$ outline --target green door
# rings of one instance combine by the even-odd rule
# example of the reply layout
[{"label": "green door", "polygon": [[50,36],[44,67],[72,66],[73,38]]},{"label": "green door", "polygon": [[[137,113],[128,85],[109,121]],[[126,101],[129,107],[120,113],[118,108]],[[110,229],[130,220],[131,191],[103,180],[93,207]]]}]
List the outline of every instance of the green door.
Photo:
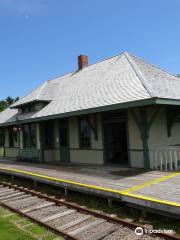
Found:
[{"label": "green door", "polygon": [[69,132],[68,119],[62,119],[64,120],[60,120],[59,127],[60,144],[60,161],[63,162],[70,162],[70,157],[69,140]]}]

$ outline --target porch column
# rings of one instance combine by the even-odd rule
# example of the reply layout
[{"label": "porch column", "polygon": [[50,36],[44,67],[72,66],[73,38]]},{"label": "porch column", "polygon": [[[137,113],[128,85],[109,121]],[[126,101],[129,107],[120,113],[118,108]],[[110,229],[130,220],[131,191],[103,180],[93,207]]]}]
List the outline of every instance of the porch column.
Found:
[{"label": "porch column", "polygon": [[54,128],[51,130],[54,131],[54,137],[55,143],[54,146],[55,144],[55,149],[59,149],[60,148],[59,139],[59,120],[57,119],[55,119],[53,123],[54,124]]},{"label": "porch column", "polygon": [[144,167],[146,169],[150,169],[150,165],[149,150],[148,142],[149,136],[148,122],[147,117],[147,110],[144,106],[143,108],[140,108],[140,117],[141,125],[140,130],[143,147],[143,151]]},{"label": "porch column", "polygon": [[39,123],[36,123],[36,137],[37,141],[36,139],[37,143],[37,149],[38,149],[40,153],[39,158],[40,162],[43,162],[43,158],[44,160],[43,155],[42,140],[42,132],[41,123],[37,122]]},{"label": "porch column", "polygon": [[5,149],[7,147],[9,147],[9,135],[8,128],[6,126],[4,133],[5,131],[5,147],[4,145]]},{"label": "porch column", "polygon": [[161,106],[156,108],[152,115],[150,119],[148,119],[147,108],[146,106],[137,108],[137,111],[134,111],[134,109],[131,110],[134,121],[135,121],[140,132],[140,134],[143,146],[143,152],[144,168],[146,169],[150,169],[150,164],[149,149],[148,145],[149,133],[151,127],[156,117],[160,111],[163,107]]},{"label": "porch column", "polygon": [[61,160],[60,153],[61,155],[60,145],[59,140],[60,142],[59,136],[60,138],[59,134],[60,130],[58,129],[60,128],[59,123],[59,119],[54,119],[52,127],[52,131],[54,132],[54,149],[55,147],[54,152],[54,161],[61,161]]},{"label": "porch column", "polygon": [[5,153],[5,128],[0,128],[0,137],[1,139],[0,140],[2,145],[3,143],[2,147],[0,144],[0,157],[4,157]]},{"label": "porch column", "polygon": [[19,147],[21,151],[23,148],[23,132],[22,129],[19,133],[20,140],[19,141]]}]

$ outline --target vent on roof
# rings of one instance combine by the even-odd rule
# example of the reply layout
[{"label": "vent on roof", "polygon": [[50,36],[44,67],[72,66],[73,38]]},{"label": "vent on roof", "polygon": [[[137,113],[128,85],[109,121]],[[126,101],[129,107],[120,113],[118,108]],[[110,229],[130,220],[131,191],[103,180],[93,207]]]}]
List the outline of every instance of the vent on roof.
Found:
[{"label": "vent on roof", "polygon": [[84,55],[79,55],[78,58],[78,70],[80,70],[87,66],[88,66],[88,56]]}]

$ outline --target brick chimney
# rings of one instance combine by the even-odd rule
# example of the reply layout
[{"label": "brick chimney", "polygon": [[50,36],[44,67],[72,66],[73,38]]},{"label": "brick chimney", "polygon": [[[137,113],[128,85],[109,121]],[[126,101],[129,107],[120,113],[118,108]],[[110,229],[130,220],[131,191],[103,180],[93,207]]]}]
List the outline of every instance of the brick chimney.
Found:
[{"label": "brick chimney", "polygon": [[88,56],[84,55],[79,55],[78,58],[78,70],[80,70],[87,66],[88,66]]}]

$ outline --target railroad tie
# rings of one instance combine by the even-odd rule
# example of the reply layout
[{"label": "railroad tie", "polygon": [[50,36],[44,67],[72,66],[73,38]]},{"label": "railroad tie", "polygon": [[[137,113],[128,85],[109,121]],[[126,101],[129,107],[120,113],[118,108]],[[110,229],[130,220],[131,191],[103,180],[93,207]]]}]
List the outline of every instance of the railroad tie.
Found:
[{"label": "railroad tie", "polygon": [[1,187],[0,189],[0,193],[4,191],[5,190],[11,190],[9,189],[13,190],[15,190],[9,187]]},{"label": "railroad tie", "polygon": [[32,206],[32,207],[21,210],[22,213],[27,213],[35,210],[39,210],[43,208],[55,205],[55,203],[51,202],[46,202],[46,203],[39,205]]},{"label": "railroad tie", "polygon": [[14,204],[18,204],[19,205],[15,208],[19,208],[20,207],[21,209],[21,204],[22,200],[24,204],[25,203],[31,200],[34,201],[32,200],[37,200],[39,199],[32,196],[28,196],[28,194],[26,198],[22,198],[24,195],[23,195],[19,197],[21,198],[20,199],[18,199],[15,203],[13,198],[11,201],[9,201],[8,205],[12,205],[13,203],[13,207],[14,209]]},{"label": "railroad tie", "polygon": [[10,192],[14,192],[14,189],[6,188],[8,189],[5,189],[1,191],[0,190],[0,195],[1,193]]},{"label": "railroad tie", "polygon": [[23,199],[25,198],[19,199],[21,201],[22,200],[26,202],[28,200],[38,200],[38,197],[30,195],[27,195],[27,198]]},{"label": "railroad tie", "polygon": [[21,195],[17,197],[10,199],[2,200],[1,203],[5,203],[8,202],[6,203],[10,202],[14,201],[13,202],[15,201],[25,199],[30,197],[24,193],[24,194]]},{"label": "railroad tie", "polygon": [[24,193],[20,192],[14,192],[16,193],[12,193],[8,195],[1,197],[0,196],[0,201],[6,200],[10,198],[22,195],[24,195]]},{"label": "railroad tie", "polygon": [[141,237],[138,235],[136,235],[134,231],[133,232],[121,238],[121,240],[125,240],[130,239],[137,240]]},{"label": "railroad tie", "polygon": [[[114,224],[108,227],[105,228],[107,229],[104,229],[101,231],[94,234],[88,238],[85,239],[88,240],[99,240],[116,231],[119,227],[118,225]],[[135,239],[133,238],[132,238],[133,240]]]},{"label": "railroad tie", "polygon": [[81,233],[86,230],[92,227],[100,224],[105,222],[107,221],[103,219],[99,219],[86,225],[78,229],[71,231],[73,232],[69,232],[67,233],[71,236],[74,236]]},{"label": "railroad tie", "polygon": [[58,228],[58,230],[65,230],[71,227],[75,227],[74,226],[83,222],[93,217],[90,215],[86,215],[76,220],[61,226],[61,227]]},{"label": "railroad tie", "polygon": [[69,210],[67,211],[58,213],[51,216],[49,216],[45,218],[41,219],[41,222],[45,223],[56,219],[70,214],[76,212],[76,210]]}]

